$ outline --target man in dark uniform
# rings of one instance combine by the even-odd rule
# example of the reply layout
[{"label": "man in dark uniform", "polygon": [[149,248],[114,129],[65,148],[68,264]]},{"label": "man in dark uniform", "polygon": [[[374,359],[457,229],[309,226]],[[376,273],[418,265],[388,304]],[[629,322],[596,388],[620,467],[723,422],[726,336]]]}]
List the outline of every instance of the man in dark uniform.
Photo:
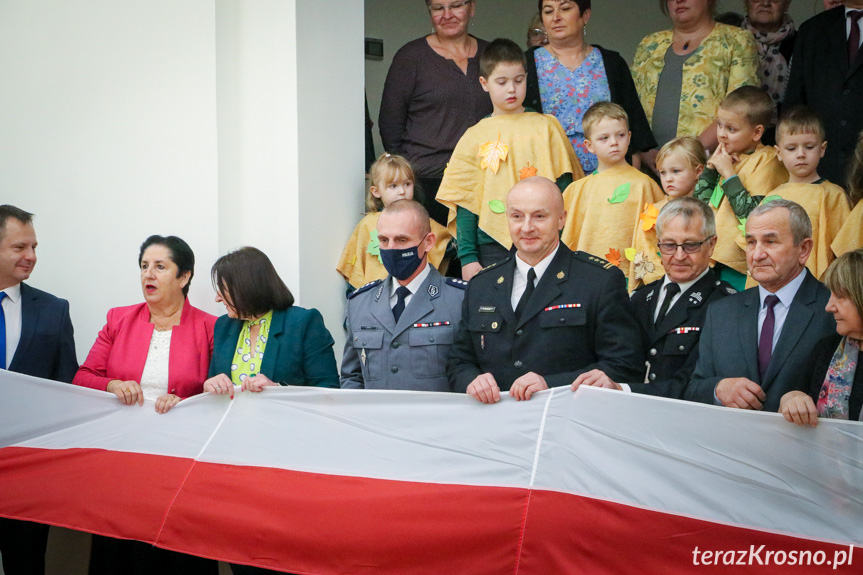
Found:
[{"label": "man in dark uniform", "polygon": [[709,205],[693,198],[684,197],[671,201],[663,207],[656,222],[656,230],[665,276],[633,293],[632,300],[636,315],[642,328],[648,363],[647,376],[648,383],[631,384],[630,389],[634,392],[680,399],[694,370],[698,355],[698,342],[709,304],[737,291],[727,283],[718,279],[709,266],[716,242],[715,217]]},{"label": "man in dark uniform", "polygon": [[435,234],[431,231],[428,211],[419,203],[412,200],[400,200],[392,203],[383,210],[377,225],[381,256],[390,277],[363,286],[349,295],[348,310],[349,333],[342,360],[340,383],[342,388],[389,389],[429,391],[450,391],[446,374],[446,362],[460,317],[466,281],[442,277],[428,262],[428,253],[435,245]]},{"label": "man in dark uniform", "polygon": [[472,278],[465,295],[462,318],[447,368],[450,381],[455,391],[468,393],[483,403],[498,402],[502,389],[518,400],[528,400],[533,393],[551,387],[570,385],[582,372],[599,369],[622,381],[641,381],[643,377],[643,357],[640,332],[626,292],[624,275],[611,264],[600,258],[581,252],[573,252],[559,242],[559,233],[566,219],[562,197],[556,185],[546,178],[532,177],[517,184],[507,196],[506,211],[510,234],[517,252],[499,264],[488,267]]}]

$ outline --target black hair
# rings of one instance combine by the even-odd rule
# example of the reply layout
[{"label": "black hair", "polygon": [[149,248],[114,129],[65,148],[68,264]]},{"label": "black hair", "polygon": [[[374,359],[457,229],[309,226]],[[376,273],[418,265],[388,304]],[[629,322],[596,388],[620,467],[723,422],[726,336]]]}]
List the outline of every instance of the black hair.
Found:
[{"label": "black hair", "polygon": [[279,276],[269,258],[259,249],[252,247],[243,247],[219,258],[212,267],[211,276],[213,286],[236,312],[239,318],[245,319],[258,317],[272,310],[282,310],[290,308],[294,303],[293,295]]},{"label": "black hair", "polygon": [[187,296],[194,273],[195,257],[193,252],[189,245],[179,237],[171,236],[152,235],[145,240],[141,245],[139,253],[138,264],[140,268],[144,253],[150,247],[154,245],[159,245],[164,247],[169,251],[171,261],[178,267],[177,278],[181,277],[187,272],[189,272],[189,280],[183,288],[183,296]]}]

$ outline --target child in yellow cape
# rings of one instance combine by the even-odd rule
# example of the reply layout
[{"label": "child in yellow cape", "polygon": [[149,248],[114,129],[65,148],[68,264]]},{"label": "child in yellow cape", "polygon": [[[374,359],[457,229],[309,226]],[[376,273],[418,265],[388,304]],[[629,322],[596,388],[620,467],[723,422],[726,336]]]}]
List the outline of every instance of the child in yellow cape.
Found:
[{"label": "child in yellow cape", "polygon": [[863,133],[861,133],[857,143],[852,161],[850,166],[847,184],[849,201],[853,209],[832,244],[833,253],[838,257],[847,252],[863,248],[863,200],[863,162]]},{"label": "child in yellow cape", "polygon": [[463,279],[468,280],[481,269],[506,258],[512,245],[505,212],[505,198],[512,187],[524,178],[540,175],[557,182],[561,190],[575,178],[583,177],[582,168],[562,127],[555,117],[526,110],[523,105],[526,92],[526,60],[521,48],[510,40],[496,39],[484,51],[480,60],[480,82],[490,96],[494,109],[493,114],[467,130],[458,143],[449,162],[436,198],[449,208],[448,229],[456,237]]},{"label": "child in yellow cape", "polygon": [[[354,290],[372,281],[386,278],[388,274],[380,258],[376,227],[382,209],[394,201],[404,199],[413,199],[415,180],[415,176],[409,162],[403,157],[385,153],[379,157],[370,169],[371,183],[366,201],[369,211],[355,228],[342,253],[337,268]],[[445,258],[446,249],[451,237],[446,228],[431,219],[431,229],[437,238],[435,248],[429,254],[429,262],[442,273],[446,272],[448,264]]]},{"label": "child in yellow cape", "polygon": [[[770,96],[762,89],[752,86],[744,86],[728,94],[721,102],[716,117],[718,146],[696,186],[695,197],[709,202],[714,209],[718,239],[713,258],[717,265],[717,274],[739,291],[745,289],[747,269],[745,253],[736,240],[745,235],[745,219],[748,214],[744,206],[749,205],[749,196],[763,196],[788,181],[788,172],[778,157],[776,148],[760,143],[765,130],[772,120],[774,107]],[[747,214],[738,217],[737,212]]]},{"label": "child in yellow cape", "polygon": [[662,260],[657,247],[656,220],[662,207],[675,198],[692,196],[697,182],[707,162],[707,154],[703,145],[697,138],[685,136],[670,141],[662,147],[656,157],[656,165],[666,197],[653,204],[647,204],[640,217],[641,223],[636,227],[632,249],[624,255],[629,262],[628,286],[631,291],[660,279],[665,273],[662,264]]},{"label": "child in yellow cape", "polygon": [[640,216],[645,205],[661,201],[664,195],[661,189],[651,178],[629,165],[626,160],[630,137],[627,113],[618,105],[607,101],[592,105],[585,114],[583,121],[586,148],[597,156],[598,168],[593,174],[571,184],[564,192],[564,201],[567,212],[561,239],[567,247],[606,259],[627,273],[630,264],[625,258],[626,250],[632,246],[635,231],[641,222]]}]

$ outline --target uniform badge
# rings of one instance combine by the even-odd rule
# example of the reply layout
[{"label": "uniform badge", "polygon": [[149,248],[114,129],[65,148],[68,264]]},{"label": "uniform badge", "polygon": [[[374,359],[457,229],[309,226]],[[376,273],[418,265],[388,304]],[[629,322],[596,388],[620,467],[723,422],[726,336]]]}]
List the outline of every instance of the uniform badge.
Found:
[{"label": "uniform badge", "polygon": [[433,298],[437,297],[439,293],[439,289],[438,286],[434,285],[429,285],[428,289],[428,293],[431,298]]},{"label": "uniform badge", "polygon": [[654,295],[654,292],[651,291],[647,296],[645,302],[647,303],[651,301]]},{"label": "uniform badge", "polygon": [[479,310],[479,313],[493,313],[497,310],[495,306],[480,306]]},{"label": "uniform badge", "polygon": [[492,322],[491,327],[493,329],[497,329],[498,327],[498,322]]},{"label": "uniform badge", "polygon": [[701,292],[695,292],[691,294],[689,299],[690,303],[695,304],[699,304],[702,302],[703,298]]},{"label": "uniform badge", "polygon": [[500,276],[497,281],[497,284],[501,284],[504,283],[504,277],[502,276]]},{"label": "uniform badge", "polygon": [[562,271],[561,271],[556,275],[557,279],[564,279],[565,275],[566,274]]},{"label": "uniform badge", "polygon": [[375,297],[376,301],[381,297],[385,283],[383,282],[382,282],[377,292]]}]

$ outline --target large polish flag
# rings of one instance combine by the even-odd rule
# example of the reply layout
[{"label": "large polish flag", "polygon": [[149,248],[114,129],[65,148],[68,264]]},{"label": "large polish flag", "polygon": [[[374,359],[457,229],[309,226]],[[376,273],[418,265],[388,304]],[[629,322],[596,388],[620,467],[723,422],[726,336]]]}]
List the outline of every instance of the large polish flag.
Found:
[{"label": "large polish flag", "polygon": [[135,539],[176,551],[303,574],[481,575],[739,573],[863,573],[863,505],[863,423],[823,421],[814,429],[793,427],[777,415],[748,412],[595,389],[557,389],[539,393],[527,402],[503,401],[489,407],[457,394],[277,388],[233,398],[202,395],[184,401],[166,415],[155,414],[152,402],[135,408],[119,405],[114,395],[0,371],[0,516],[37,521],[117,537]]}]

